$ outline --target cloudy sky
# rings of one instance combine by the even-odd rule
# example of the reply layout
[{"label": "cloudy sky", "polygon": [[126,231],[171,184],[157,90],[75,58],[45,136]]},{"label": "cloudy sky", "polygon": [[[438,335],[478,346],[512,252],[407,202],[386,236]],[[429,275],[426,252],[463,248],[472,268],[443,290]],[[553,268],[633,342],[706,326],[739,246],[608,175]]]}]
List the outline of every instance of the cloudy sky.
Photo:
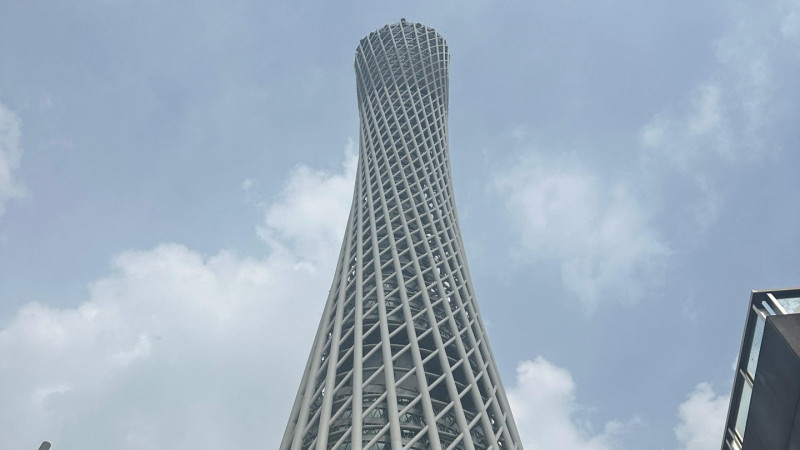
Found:
[{"label": "cloudy sky", "polygon": [[352,57],[361,36],[403,17],[437,28],[451,49],[450,150],[461,225],[479,303],[526,448],[578,450],[701,450],[718,448],[750,290],[800,285],[800,153],[800,4],[797,0],[725,1],[396,2],[153,1],[81,0],[65,2],[2,0],[0,4],[0,449],[34,449],[45,438],[57,449],[166,449],[277,448],[332,278],[352,193],[358,125]]}]

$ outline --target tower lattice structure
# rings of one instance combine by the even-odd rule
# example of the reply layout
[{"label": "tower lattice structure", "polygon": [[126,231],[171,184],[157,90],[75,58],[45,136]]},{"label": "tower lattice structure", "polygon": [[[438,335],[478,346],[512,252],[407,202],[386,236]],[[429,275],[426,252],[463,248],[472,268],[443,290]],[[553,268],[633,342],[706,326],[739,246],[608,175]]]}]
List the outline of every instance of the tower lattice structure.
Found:
[{"label": "tower lattice structure", "polygon": [[335,276],[280,448],[284,450],[326,449],[523,449],[478,309],[459,228],[451,180],[447,133],[449,53],[445,40],[432,28],[402,20],[399,24],[388,25],[362,39],[356,51],[355,65],[360,121],[360,150],[353,201]]}]

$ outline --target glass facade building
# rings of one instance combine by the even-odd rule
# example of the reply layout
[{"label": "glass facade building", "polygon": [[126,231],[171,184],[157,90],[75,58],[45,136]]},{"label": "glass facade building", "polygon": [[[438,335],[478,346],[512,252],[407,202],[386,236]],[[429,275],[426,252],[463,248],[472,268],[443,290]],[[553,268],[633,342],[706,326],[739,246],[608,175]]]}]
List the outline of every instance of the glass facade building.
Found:
[{"label": "glass facade building", "polygon": [[328,298],[280,448],[284,450],[327,449],[439,449],[479,450],[523,449],[478,308],[461,237],[452,186],[448,144],[449,51],[445,40],[432,28],[402,20],[365,36],[356,50],[355,65],[360,123],[359,156],[355,189],[339,260]]},{"label": "glass facade building", "polygon": [[800,288],[752,292],[736,370],[722,446],[723,450],[748,450],[800,448],[800,355]]}]

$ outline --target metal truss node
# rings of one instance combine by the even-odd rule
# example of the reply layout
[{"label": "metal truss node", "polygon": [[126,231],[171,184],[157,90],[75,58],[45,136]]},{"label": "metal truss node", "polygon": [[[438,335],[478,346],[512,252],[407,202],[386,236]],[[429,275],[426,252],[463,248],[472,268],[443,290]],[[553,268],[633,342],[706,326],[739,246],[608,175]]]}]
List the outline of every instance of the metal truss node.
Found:
[{"label": "metal truss node", "polygon": [[360,121],[360,152],[353,200],[334,280],[280,448],[284,450],[327,449],[421,449],[450,450],[523,449],[478,309],[463,248],[451,182],[447,132],[449,55],[446,41],[432,28],[402,20],[399,24],[388,25],[362,39],[356,51],[355,65]]}]

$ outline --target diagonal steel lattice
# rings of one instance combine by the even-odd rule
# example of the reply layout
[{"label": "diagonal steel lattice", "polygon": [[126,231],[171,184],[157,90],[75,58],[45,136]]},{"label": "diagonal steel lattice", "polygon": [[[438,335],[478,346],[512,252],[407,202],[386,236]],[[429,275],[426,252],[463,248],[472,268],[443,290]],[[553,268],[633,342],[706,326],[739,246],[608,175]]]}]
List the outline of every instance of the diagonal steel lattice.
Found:
[{"label": "diagonal steel lattice", "polygon": [[403,20],[397,24],[386,26],[362,39],[357,49],[355,64],[360,122],[360,150],[355,192],[335,277],[280,448],[285,450],[326,449],[523,449],[478,310],[459,228],[451,181],[447,130],[449,54],[445,40],[433,29]]}]

